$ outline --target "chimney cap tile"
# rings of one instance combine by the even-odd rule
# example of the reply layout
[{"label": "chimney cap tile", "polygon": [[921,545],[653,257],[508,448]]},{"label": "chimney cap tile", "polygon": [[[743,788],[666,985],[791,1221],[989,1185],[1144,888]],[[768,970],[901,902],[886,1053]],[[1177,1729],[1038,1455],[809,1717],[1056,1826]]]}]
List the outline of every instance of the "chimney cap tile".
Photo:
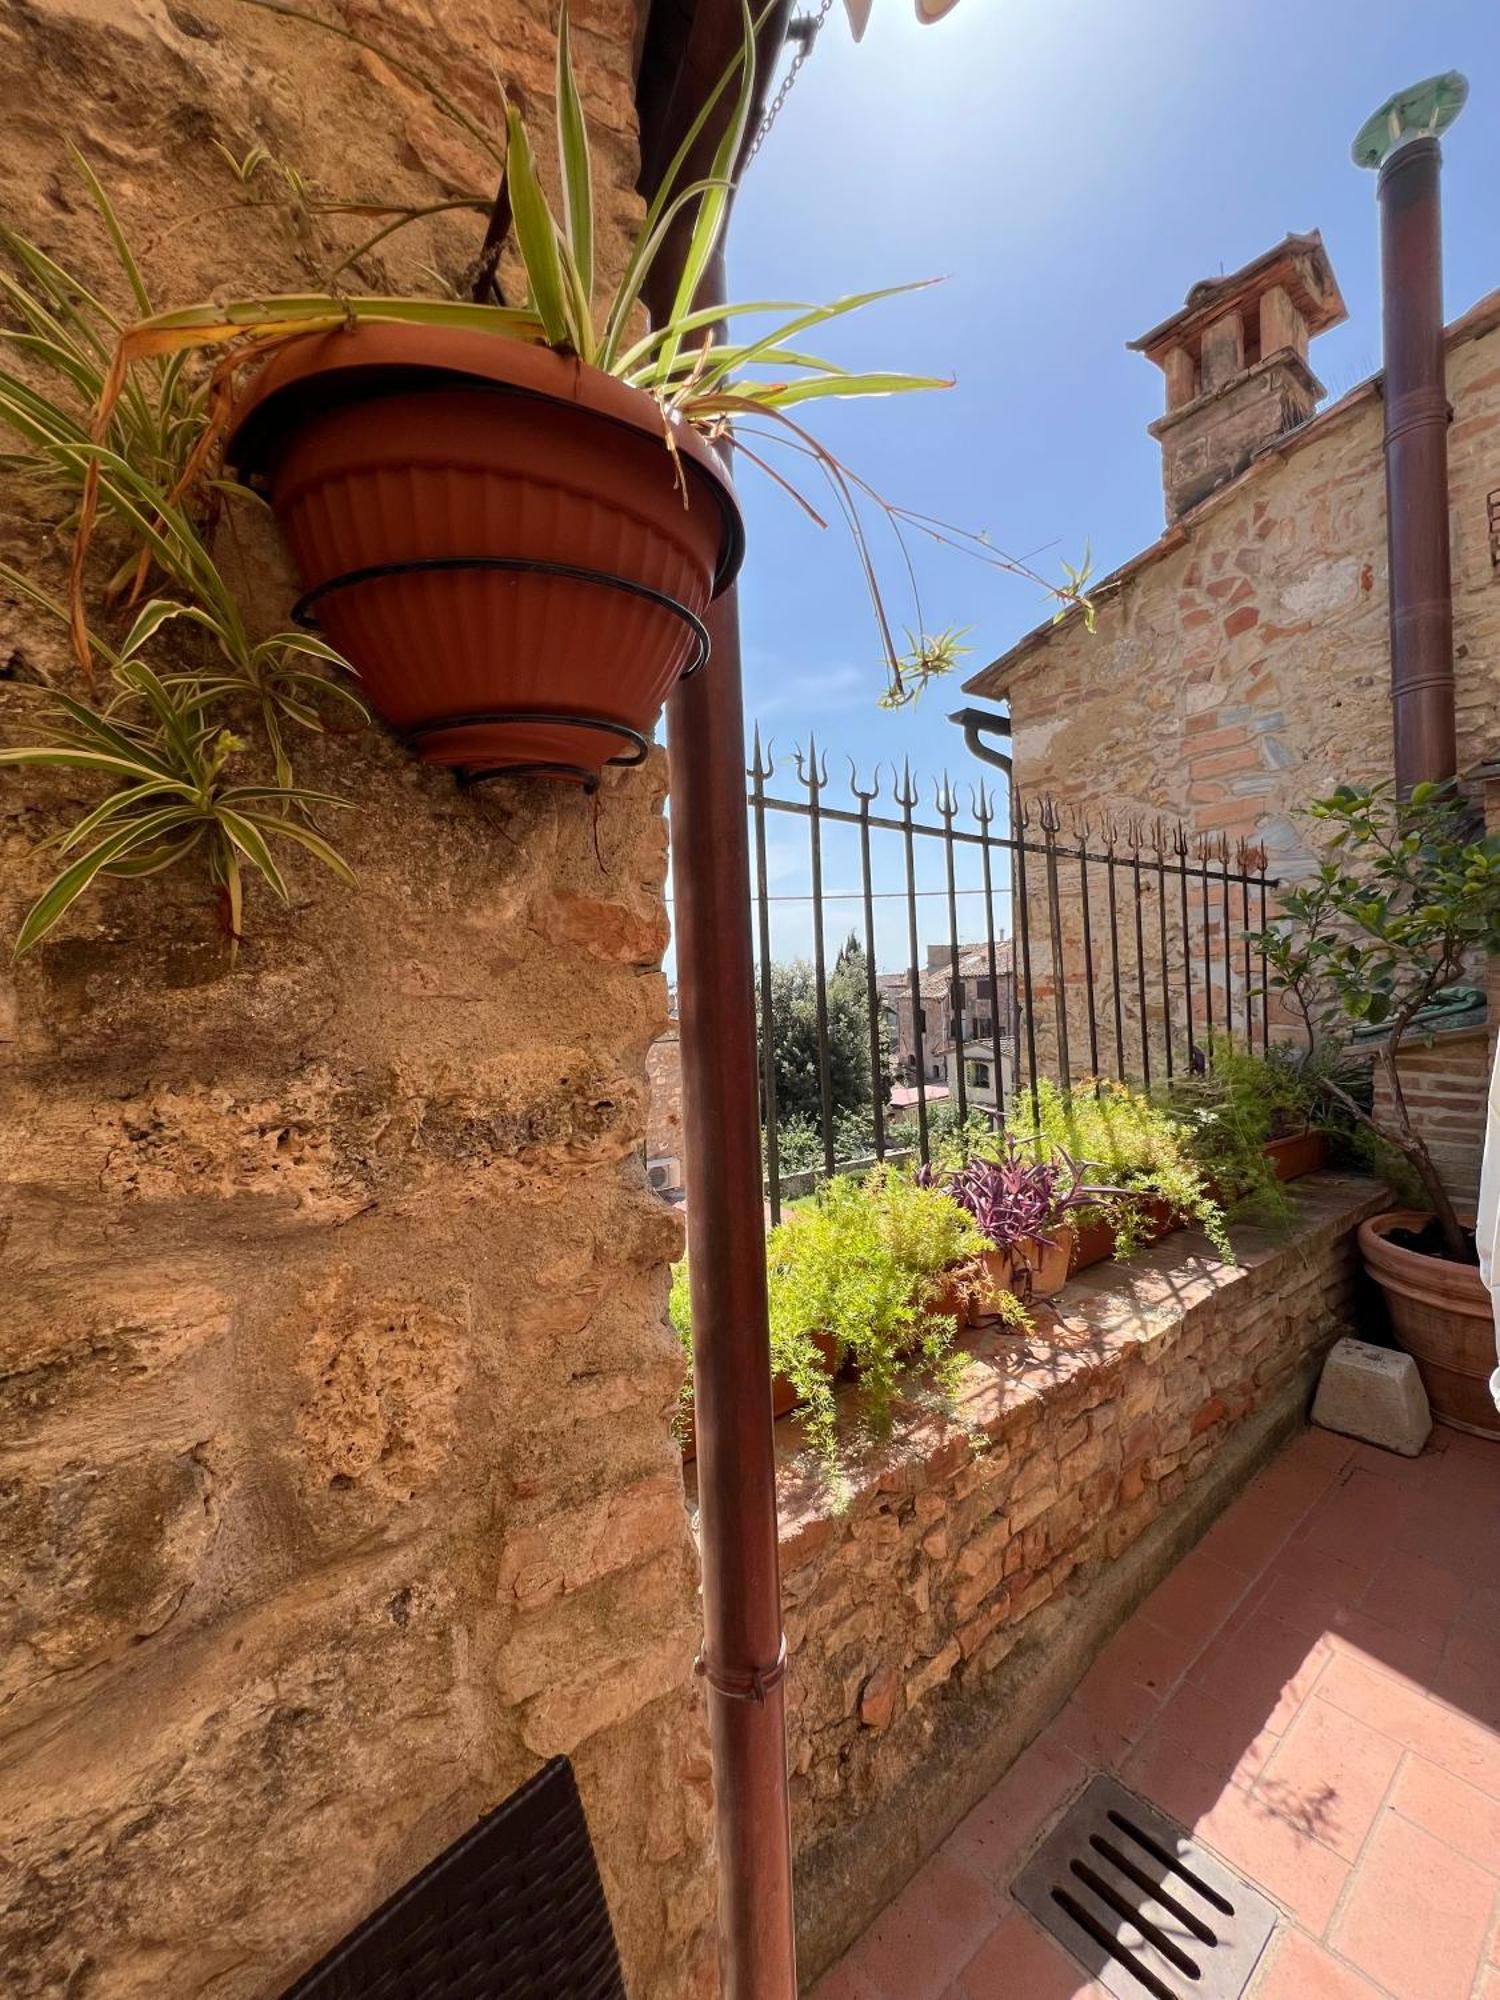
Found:
[{"label": "chimney cap tile", "polygon": [[1149,332],[1127,343],[1129,350],[1143,353],[1160,367],[1173,348],[1183,348],[1197,359],[1205,331],[1227,312],[1249,308],[1277,286],[1285,289],[1312,336],[1338,324],[1348,315],[1319,231],[1303,233],[1291,232],[1279,243],[1233,273],[1197,282],[1189,289],[1184,307]]}]

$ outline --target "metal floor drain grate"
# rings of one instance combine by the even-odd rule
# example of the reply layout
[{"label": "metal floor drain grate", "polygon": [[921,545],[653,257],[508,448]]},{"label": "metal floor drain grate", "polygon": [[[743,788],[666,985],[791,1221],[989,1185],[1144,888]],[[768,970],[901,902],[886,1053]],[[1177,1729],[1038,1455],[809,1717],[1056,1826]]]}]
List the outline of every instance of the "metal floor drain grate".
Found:
[{"label": "metal floor drain grate", "polygon": [[1096,1777],[1014,1883],[1013,1895],[1117,2000],[1239,2000],[1279,1919],[1275,1906],[1146,1803],[1108,1777]]}]

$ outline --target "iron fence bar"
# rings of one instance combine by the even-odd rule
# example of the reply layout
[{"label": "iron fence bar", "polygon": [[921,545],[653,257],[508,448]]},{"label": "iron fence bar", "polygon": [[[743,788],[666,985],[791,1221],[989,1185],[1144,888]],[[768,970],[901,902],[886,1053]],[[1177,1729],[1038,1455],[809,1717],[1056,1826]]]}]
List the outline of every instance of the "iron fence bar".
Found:
[{"label": "iron fence bar", "polygon": [[1044,797],[1041,806],[1041,824],[1043,829],[1046,870],[1046,886],[1054,992],[1054,1011],[1058,1045],[1059,1082],[1066,1093],[1072,1087],[1068,1026],[1066,975],[1063,959],[1063,944],[1056,841],[1060,820],[1056,806],[1050,797]]},{"label": "iron fence bar", "polygon": [[1200,866],[1198,872],[1201,878],[1200,905],[1204,975],[1205,1037],[1205,1054],[1211,1057],[1214,1030],[1213,977],[1208,857],[1208,836],[1199,836]]},{"label": "iron fence bar", "polygon": [[1132,851],[1131,865],[1133,886],[1137,994],[1140,1013],[1140,1032],[1142,1059],[1142,1085],[1149,1089],[1151,1077],[1142,897],[1141,858],[1142,827],[1137,821],[1132,823],[1129,832]]},{"label": "iron fence bar", "polygon": [[[991,1008],[991,1032],[997,1124],[1004,1124],[1006,1100],[1001,1044],[1001,1022],[1000,993],[997,961],[990,847],[988,832],[993,816],[988,793],[981,782],[974,804],[974,816],[984,835],[981,854]],[[1014,938],[1011,942],[1012,962],[1011,985],[1015,989]]]},{"label": "iron fence bar", "polygon": [[879,768],[877,764],[872,790],[867,793],[859,787],[856,772],[851,759],[851,788],[861,802],[860,853],[864,921],[867,1007],[869,1022],[873,1132],[876,1158],[883,1162],[885,1155],[884,1100],[881,1031],[875,945],[870,839],[869,806],[879,792]]},{"label": "iron fence bar", "polygon": [[1088,876],[1087,840],[1089,831],[1086,817],[1078,815],[1078,847],[1079,879],[1085,973],[1085,989],[1091,1075],[1097,1078],[1100,1072],[1099,1049],[1091,915]]},{"label": "iron fence bar", "polygon": [[1116,1058],[1116,1076],[1123,1083],[1126,1077],[1126,1063],[1123,1009],[1123,988],[1119,941],[1119,923],[1117,901],[1117,830],[1112,820],[1108,825],[1106,841],[1107,853],[1107,872],[1114,1034]]},{"label": "iron fence bar", "polygon": [[774,764],[763,756],[758,724],[754,733],[753,763],[751,768],[756,866],[757,929],[760,965],[761,1067],[766,1171],[768,1180],[771,1223],[779,1224],[781,1217],[778,1112],[775,1083],[774,1023],[764,784],[774,772]]},{"label": "iron fence bar", "polygon": [[948,906],[950,962],[949,971],[950,1031],[956,1066],[957,1103],[960,1123],[967,1121],[966,1040],[964,1029],[964,983],[959,962],[960,946],[958,927],[952,819],[956,803],[945,771],[936,799],[937,809],[944,822],[944,849]]},{"label": "iron fence bar", "polygon": [[1029,810],[1024,799],[1012,788],[1011,801],[1015,861],[1019,894],[1017,909],[1017,928],[1021,943],[1022,975],[1017,1001],[1024,1014],[1030,1088],[1034,1099],[1038,1080],[1034,1016],[1029,902],[1026,860],[1029,845],[1024,839],[1024,832],[1029,820]]},{"label": "iron fence bar", "polygon": [[1180,897],[1180,910],[1183,952],[1183,979],[1186,1025],[1188,1068],[1190,1073],[1197,1067],[1197,1053],[1193,1019],[1192,972],[1192,946],[1190,922],[1187,859],[1189,844],[1185,829],[1179,819],[1173,833],[1173,847],[1178,859],[1177,871]]},{"label": "iron fence bar", "polygon": [[924,1041],[915,873],[914,825],[911,812],[917,800],[908,762],[904,763],[901,783],[894,796],[903,809],[903,821],[898,823],[904,835],[904,854],[908,909],[909,983],[913,1023],[913,1045],[917,1096],[919,1157],[924,1165],[930,1161],[929,1129],[926,1090]]},{"label": "iron fence bar", "polygon": [[1158,817],[1154,823],[1153,844],[1156,859],[1160,969],[1163,1005],[1165,1071],[1168,1082],[1173,1078],[1174,1064],[1171,985],[1169,973],[1168,930],[1166,899],[1165,832],[1162,820]]},{"label": "iron fence bar", "polygon": [[800,749],[795,752],[800,776],[809,789],[810,817],[810,850],[815,988],[815,1011],[821,1132],[826,1172],[832,1177],[836,1166],[834,1145],[829,1043],[825,944],[823,929],[820,792],[826,780],[826,760],[820,772],[815,736],[809,738],[809,758],[805,767]]},{"label": "iron fence bar", "polygon": [[[1261,950],[1261,989],[1262,1045],[1263,1052],[1269,1051],[1269,988],[1268,965],[1266,954]],[[1259,891],[1259,928],[1263,934],[1267,928],[1267,879],[1262,875]]]},{"label": "iron fence bar", "polygon": [[[820,803],[819,814],[822,821],[841,823],[856,828],[860,825],[860,813]],[[805,802],[768,796],[765,800],[766,810],[807,817],[812,808]],[[904,820],[872,814],[869,823],[873,829],[905,832]],[[983,843],[983,836],[956,827],[951,836],[956,843],[978,847]],[[915,820],[912,831],[917,835],[940,839],[944,837],[944,828]],[[1019,844],[1013,836],[991,836],[990,846],[1013,850]],[[1045,840],[1024,842],[1027,853],[1045,855]],[[1091,864],[1102,864],[1108,858],[1104,852],[1090,849],[1087,858]],[[1247,878],[1252,888],[1259,883],[1261,877],[1252,870]],[[1269,887],[1279,886],[1275,878],[1267,878]],[[1237,873],[1231,873],[1232,882],[1241,879]]]}]

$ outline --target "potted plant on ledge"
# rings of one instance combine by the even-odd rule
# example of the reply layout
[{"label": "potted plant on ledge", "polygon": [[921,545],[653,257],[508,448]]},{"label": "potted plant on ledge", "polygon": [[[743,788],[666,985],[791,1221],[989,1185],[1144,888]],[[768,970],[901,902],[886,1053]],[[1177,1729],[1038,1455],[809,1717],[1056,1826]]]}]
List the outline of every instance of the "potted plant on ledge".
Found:
[{"label": "potted plant on ledge", "polygon": [[1300,1014],[1311,1054],[1337,1027],[1373,1030],[1378,1083],[1374,1105],[1367,1108],[1324,1068],[1311,1071],[1319,1088],[1383,1147],[1398,1153],[1422,1187],[1426,1208],[1389,1210],[1360,1226],[1360,1245],[1367,1267],[1386,1297],[1396,1338],[1417,1360],[1435,1416],[1466,1430],[1500,1437],[1500,1424],[1486,1386],[1494,1361],[1493,1309],[1479,1274],[1472,1224],[1456,1207],[1407,1103],[1400,1066],[1403,1050],[1432,1033],[1423,1020],[1480,953],[1500,951],[1500,839],[1484,833],[1469,802],[1451,784],[1420,784],[1402,801],[1391,786],[1344,787],[1309,810],[1329,831],[1318,874],[1283,897],[1283,919],[1261,939],[1273,978]]},{"label": "potted plant on ledge", "polygon": [[1122,1190],[1086,1184],[1082,1166],[1061,1148],[1045,1160],[1029,1155],[1009,1133],[999,1156],[973,1155],[942,1184],[954,1200],[971,1215],[989,1247],[981,1257],[992,1293],[1008,1290],[1023,1300],[1057,1294],[1068,1279],[1073,1254],[1073,1233],[1068,1216],[1119,1196]]}]

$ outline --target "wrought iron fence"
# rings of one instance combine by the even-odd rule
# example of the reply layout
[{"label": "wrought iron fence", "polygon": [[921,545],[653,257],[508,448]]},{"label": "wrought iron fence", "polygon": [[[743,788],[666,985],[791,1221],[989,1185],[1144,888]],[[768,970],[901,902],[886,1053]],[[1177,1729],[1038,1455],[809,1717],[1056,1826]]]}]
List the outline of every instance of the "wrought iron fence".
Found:
[{"label": "wrought iron fence", "polygon": [[[1114,1078],[1144,1087],[1203,1066],[1214,1036],[1227,1030],[1252,1048],[1269,1044],[1272,1024],[1268,974],[1253,937],[1266,926],[1271,891],[1263,850],[1219,836],[1194,836],[1177,820],[1112,817],[1043,797],[1001,796],[982,778],[964,786],[966,805],[946,773],[931,787],[931,815],[908,765],[863,784],[851,759],[846,796],[837,796],[815,740],[791,753],[796,786],[772,793],[777,766],[757,729],[749,772],[767,1191],[773,1221],[786,1197],[825,1175],[866,1163],[839,1153],[830,1060],[828,929],[830,913],[843,908],[864,958],[864,1008],[871,1078],[868,1158],[931,1157],[938,1104],[961,1122],[978,1114],[1000,1123],[1013,1092],[1048,1077],[1065,1088],[1084,1078]],[[783,1162],[775,1044],[773,905],[796,905],[807,916],[815,1009],[819,1164],[794,1181]],[[770,829],[786,818],[805,826],[806,892],[774,891]],[[857,886],[828,888],[824,873],[834,844]],[[935,943],[919,912],[924,901],[936,903],[941,935]]]}]

